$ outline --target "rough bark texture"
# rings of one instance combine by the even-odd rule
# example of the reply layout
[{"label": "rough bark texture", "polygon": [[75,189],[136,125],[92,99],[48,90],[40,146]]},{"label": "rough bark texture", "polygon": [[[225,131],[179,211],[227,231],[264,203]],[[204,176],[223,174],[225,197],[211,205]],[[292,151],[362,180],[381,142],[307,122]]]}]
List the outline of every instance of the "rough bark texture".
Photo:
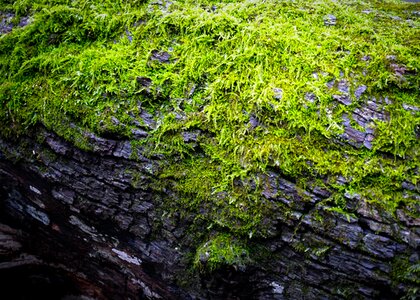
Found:
[{"label": "rough bark texture", "polygon": [[[280,136],[285,141],[276,151],[283,146],[294,152],[306,131],[315,115],[322,126],[316,129],[329,128],[318,136],[320,149],[332,144],[339,153],[342,146],[369,155],[385,158],[396,169],[409,159],[417,160],[420,125],[416,124],[420,108],[403,97],[397,101],[385,92],[372,93],[365,82],[347,80],[344,73],[334,75],[315,69],[310,78],[328,80],[325,93],[331,93],[331,99],[323,109],[315,93],[305,91],[305,100],[290,108],[299,111],[313,105],[314,115],[305,115],[301,124],[285,109],[283,119],[273,120],[280,114],[272,103],[246,111],[225,95],[229,89],[222,89],[221,97],[232,106],[212,107],[222,111],[212,118],[210,108],[206,117],[200,103],[196,109],[190,101],[196,90],[204,89],[200,84],[188,81],[182,89],[184,98],[166,99],[173,105],[164,109],[162,88],[144,73],[129,79],[137,100],[131,110],[104,108],[100,115],[89,111],[89,116],[99,122],[93,128],[83,127],[90,119],[79,120],[79,108],[63,108],[59,95],[55,112],[45,108],[46,99],[51,98],[43,84],[31,83],[21,95],[4,83],[5,93],[0,124],[11,124],[0,128],[0,267],[1,297],[7,299],[349,299],[416,299],[420,291],[420,218],[420,191],[418,166],[402,168],[391,177],[388,187],[410,203],[367,199],[359,194],[347,192],[351,176],[309,174],[306,181],[298,182],[307,173],[285,175],[278,161],[270,155],[253,158],[254,163],[266,164],[260,173],[249,168],[244,179],[232,170],[224,176],[234,179],[229,191],[202,190],[222,202],[203,201],[194,189],[198,175],[192,176],[193,187],[186,191],[171,183],[185,179],[174,172],[161,176],[175,164],[182,165],[184,156],[198,158],[195,163],[211,162],[214,172],[225,153],[237,152],[235,147],[225,151],[225,144],[236,136],[236,132],[223,131],[230,126],[244,128],[242,135],[259,145],[279,146],[269,130],[291,123]],[[399,63],[394,54],[382,59],[391,77],[390,91],[399,87],[409,95],[417,95],[418,73]],[[209,268],[211,255],[205,249],[225,233],[234,241],[246,240],[250,248],[232,264],[222,254],[216,268]],[[261,223],[250,221],[250,234],[235,214],[244,209],[246,218],[255,213],[252,205],[240,207],[239,200],[235,210],[227,211],[236,190],[251,191],[269,212],[261,213]],[[6,35],[33,22],[33,18],[21,17],[17,23],[13,12],[0,12],[0,34]],[[169,65],[180,60],[170,51],[153,49],[143,61],[148,67]],[[319,22],[329,28],[345,23],[343,17],[328,14]],[[118,38],[132,44],[136,36],[131,32],[146,21],[139,19]],[[151,15],[155,8],[166,13],[171,1],[152,1],[147,10]],[[111,103],[124,103],[124,93],[105,93],[99,96]],[[413,115],[413,126],[401,126],[408,118],[390,118],[394,108],[402,115]],[[59,34],[45,32],[48,47],[61,43]],[[269,88],[279,106],[286,91],[279,87]],[[311,169],[314,162],[301,153],[290,165],[302,161]],[[43,101],[45,117],[37,119],[39,102],[30,103],[30,97]],[[81,29],[75,7],[60,14],[74,13],[75,29]],[[153,147],[162,146],[162,151],[154,154],[143,142],[148,138]],[[44,68],[27,70],[28,74],[39,72],[45,77],[51,70]],[[344,194],[340,205],[333,206],[336,194],[337,189]],[[399,21],[403,19],[378,11],[376,16]],[[331,51],[344,56],[351,53],[341,46]],[[182,198],[196,196],[198,200],[189,207]],[[140,105],[153,102],[154,116]],[[394,210],[381,207],[391,202],[401,205]],[[220,146],[216,152],[202,150],[211,144]],[[63,99],[66,104],[81,100],[76,92],[74,98]],[[165,143],[183,146],[165,152]],[[225,109],[232,109],[230,123],[225,120]],[[371,56],[363,54],[360,58],[368,66]],[[397,151],[399,144],[404,144],[411,152]],[[226,34],[217,35],[213,43],[222,42]],[[8,65],[3,63],[5,72],[2,77],[10,77]],[[195,122],[186,123],[188,114],[196,116]],[[117,39],[110,33],[110,45],[118,44]],[[17,81],[9,85],[19,90],[21,84]],[[14,127],[18,128],[19,137],[12,138]],[[90,32],[82,34],[83,38],[94,39]],[[213,216],[218,212],[222,215],[224,223]],[[264,132],[266,140],[258,139],[258,132]],[[365,179],[370,180],[378,174],[373,171]],[[4,49],[14,49],[17,39]],[[240,157],[235,163],[246,169]],[[218,8],[212,5],[207,12],[216,12]],[[170,32],[176,27],[166,20]],[[401,175],[403,169],[412,173],[405,177]],[[341,112],[334,121],[334,108]],[[384,135],[386,124],[393,128]],[[382,139],[382,145],[375,145],[375,139]],[[288,54],[300,56],[299,51],[292,51]],[[328,132],[334,126],[343,130]],[[406,131],[407,135],[397,135],[399,130]],[[412,11],[413,19],[419,15],[418,11]],[[67,79],[70,90],[74,80]],[[242,141],[245,148],[253,146]],[[372,10],[362,10],[368,16]],[[149,36],[155,37],[155,27]],[[46,55],[34,61],[44,61]],[[22,133],[27,125],[31,129]]]},{"label": "rough bark texture", "polygon": [[[0,156],[1,208],[1,228],[0,275],[5,282],[12,283],[12,278],[24,278],[33,289],[31,293],[58,298],[64,294],[84,295],[97,299],[187,299],[191,298],[236,299],[252,298],[259,299],[339,299],[347,297],[365,299],[394,299],[411,287],[404,284],[393,286],[400,262],[418,263],[418,254],[420,226],[419,220],[409,218],[400,209],[397,219],[375,209],[356,196],[349,196],[348,203],[354,206],[355,215],[347,217],[314,205],[329,195],[327,191],[314,188],[303,191],[297,188],[294,183],[272,172],[264,176],[268,184],[262,195],[270,201],[281,202],[292,208],[293,213],[285,215],[280,211],[273,211],[275,223],[269,238],[259,242],[267,250],[260,263],[240,270],[230,267],[207,274],[188,273],[191,238],[187,232],[189,218],[181,220],[178,215],[162,216],[161,197],[177,197],[171,190],[159,195],[147,188],[159,167],[159,160],[144,159],[136,162],[130,159],[130,148],[125,142],[91,136],[95,151],[87,153],[74,148],[53,134],[39,127],[36,138],[27,138],[13,142],[2,140]],[[134,179],[130,170],[136,170],[142,177]],[[276,196],[280,190],[288,199]],[[415,191],[417,187],[405,186],[407,190]],[[302,194],[312,199],[303,201]],[[10,288],[10,293],[20,293]]]}]

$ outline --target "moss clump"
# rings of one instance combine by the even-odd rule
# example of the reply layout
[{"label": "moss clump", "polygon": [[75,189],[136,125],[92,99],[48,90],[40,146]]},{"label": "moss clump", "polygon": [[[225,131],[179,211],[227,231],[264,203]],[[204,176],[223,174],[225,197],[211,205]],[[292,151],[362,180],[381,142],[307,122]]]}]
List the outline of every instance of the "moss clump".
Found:
[{"label": "moss clump", "polygon": [[[33,1],[1,1],[1,6],[17,16],[31,15],[31,23],[0,37],[0,130],[3,137],[19,136],[37,124],[42,124],[82,149],[91,149],[86,133],[129,139],[132,145],[147,148],[151,154],[164,154],[167,162],[153,188],[162,189],[169,187],[181,194],[176,203],[167,203],[168,209],[196,214],[196,225],[203,226],[208,237],[217,232],[228,232],[243,241],[268,235],[273,222],[272,204],[260,195],[267,184],[260,175],[271,169],[296,181],[299,189],[321,177],[331,187],[331,204],[348,192],[356,193],[392,213],[399,207],[415,207],[416,199],[400,190],[404,181],[416,185],[420,180],[419,137],[420,111],[416,109],[420,104],[419,19],[411,12],[419,9],[418,5],[395,0],[379,1],[302,1],[210,1],[99,1],[91,0]],[[336,142],[344,131],[343,116],[363,107],[373,97],[390,99],[391,103],[383,107],[390,120],[375,120],[375,138],[370,149]],[[158,127],[143,140],[137,142],[132,133],[144,109],[156,116]],[[349,105],[338,103],[333,96],[341,93],[336,85],[340,79],[349,82],[349,91],[352,96],[360,85],[366,86],[366,92]],[[336,26],[325,26],[324,17],[333,13],[337,19]],[[194,142],[188,141],[183,134],[192,131],[200,133]],[[345,203],[339,202],[335,210],[344,213]],[[348,182],[340,185],[335,179],[340,175]]]},{"label": "moss clump", "polygon": [[402,282],[409,284],[409,288],[407,293],[402,299],[406,300],[417,299],[420,293],[419,285],[420,283],[420,264],[418,260],[414,262],[410,262],[410,260],[406,257],[397,257],[392,263],[392,274],[393,284],[397,285]]},{"label": "moss clump", "polygon": [[198,268],[212,271],[220,268],[224,266],[232,266],[238,269],[243,269],[250,260],[249,256],[249,252],[246,247],[242,242],[226,234],[219,234],[199,247],[197,251],[194,263]]}]

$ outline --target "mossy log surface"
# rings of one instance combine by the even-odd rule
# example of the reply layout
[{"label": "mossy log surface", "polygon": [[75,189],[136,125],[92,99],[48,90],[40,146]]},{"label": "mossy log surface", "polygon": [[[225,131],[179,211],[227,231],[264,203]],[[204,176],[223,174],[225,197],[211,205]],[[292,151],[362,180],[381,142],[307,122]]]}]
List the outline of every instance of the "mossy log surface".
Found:
[{"label": "mossy log surface", "polygon": [[53,295],[76,294],[102,299],[417,299],[420,287],[420,4],[391,0],[249,1],[130,1],[60,0],[0,1],[0,224],[0,265],[0,279],[10,282],[33,270],[71,282]]}]

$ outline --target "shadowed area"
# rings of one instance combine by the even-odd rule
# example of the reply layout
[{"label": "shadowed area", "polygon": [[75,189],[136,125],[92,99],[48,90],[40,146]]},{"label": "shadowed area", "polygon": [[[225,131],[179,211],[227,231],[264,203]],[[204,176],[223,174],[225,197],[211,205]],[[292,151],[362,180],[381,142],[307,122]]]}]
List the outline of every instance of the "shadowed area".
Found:
[{"label": "shadowed area", "polygon": [[24,265],[4,270],[0,270],[0,280],[2,283],[2,299],[29,300],[41,299],[52,300],[62,299],[67,295],[77,295],[81,292],[69,276],[72,276],[69,274],[65,274],[55,269],[43,266],[29,265]]}]

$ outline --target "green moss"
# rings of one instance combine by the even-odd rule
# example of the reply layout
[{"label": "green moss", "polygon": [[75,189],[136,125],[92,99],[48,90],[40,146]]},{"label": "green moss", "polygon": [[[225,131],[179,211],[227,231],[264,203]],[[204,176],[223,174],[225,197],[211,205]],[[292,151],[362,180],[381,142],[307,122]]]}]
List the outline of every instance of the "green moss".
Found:
[{"label": "green moss", "polygon": [[418,262],[415,264],[410,263],[408,258],[406,257],[398,257],[393,261],[392,266],[393,278],[398,280],[399,281],[402,279],[409,282],[416,283],[420,283],[419,272],[420,274],[420,265]]},{"label": "green moss", "polygon": [[417,299],[420,294],[419,286],[420,282],[420,265],[419,261],[414,263],[410,263],[409,259],[406,257],[399,257],[394,259],[392,263],[392,274],[393,284],[397,285],[401,282],[408,284],[409,288],[407,294],[401,299],[409,300],[413,299]]},{"label": "green moss", "polygon": [[[149,1],[54,1],[34,0],[30,1],[0,1],[3,8],[15,12],[18,18],[30,14],[31,24],[0,36],[0,134],[6,137],[17,137],[40,123],[83,150],[92,150],[87,132],[102,136],[131,140],[132,147],[145,149],[151,157],[157,154],[166,156],[152,188],[160,191],[167,188],[176,190],[180,197],[165,204],[168,210],[195,215],[194,226],[205,227],[203,235],[210,236],[216,232],[228,232],[244,242],[267,236],[272,225],[274,209],[287,210],[262,198],[261,192],[266,186],[259,175],[272,170],[296,180],[303,189],[305,184],[324,178],[334,196],[329,201],[337,212],[346,213],[343,195],[348,191],[356,192],[369,201],[392,213],[398,208],[414,206],[416,200],[400,190],[404,181],[416,184],[420,181],[419,138],[420,111],[406,111],[404,105],[419,106],[420,67],[419,50],[420,22],[412,13],[420,6],[395,0],[379,1],[273,1],[174,1],[168,6]],[[336,143],[343,130],[342,116],[362,106],[373,96],[388,96],[393,104],[386,106],[390,121],[377,121],[372,150]],[[342,78],[349,81],[351,94],[362,84],[368,88],[364,96],[349,106],[337,104],[332,96],[338,92],[336,87],[328,89],[326,83]],[[157,116],[157,127],[145,140],[135,141],[132,135],[141,108]],[[396,63],[407,70],[404,79],[392,70],[389,55],[396,56]],[[194,143],[184,141],[183,132],[196,130],[201,133]],[[326,14],[335,14],[337,26],[324,26]],[[153,57],[158,52],[167,52],[171,57],[163,63]],[[136,80],[140,77],[149,78],[153,83],[146,88]],[[333,182],[338,175],[349,180],[344,186]],[[313,101],[306,100],[307,93],[313,94]],[[133,151],[132,159],[137,159],[137,152]]]},{"label": "green moss", "polygon": [[219,234],[199,247],[194,261],[195,265],[199,268],[206,270],[214,270],[226,266],[233,266],[236,268],[243,268],[250,260],[248,251],[241,241],[237,240],[226,234]]}]

